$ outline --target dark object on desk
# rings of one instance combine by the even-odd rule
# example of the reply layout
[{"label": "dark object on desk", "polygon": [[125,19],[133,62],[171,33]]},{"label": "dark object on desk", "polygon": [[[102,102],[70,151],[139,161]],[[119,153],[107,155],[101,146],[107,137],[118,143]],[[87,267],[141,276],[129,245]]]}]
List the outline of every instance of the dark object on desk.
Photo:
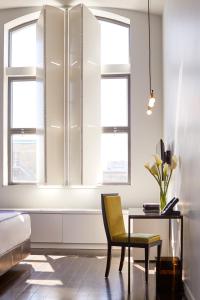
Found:
[{"label": "dark object on desk", "polygon": [[144,203],[143,205],[143,209],[146,210],[158,210],[159,212],[160,206],[161,205],[154,203]]},{"label": "dark object on desk", "polygon": [[151,203],[144,203],[143,206],[143,210],[145,214],[152,213],[159,213],[160,211],[160,206],[159,204]]},{"label": "dark object on desk", "polygon": [[156,151],[159,155],[161,158],[163,162],[164,163],[171,164],[171,152],[170,150],[166,150],[165,152],[165,147],[164,143],[162,139],[161,138],[159,142],[156,146]]},{"label": "dark object on desk", "polygon": [[147,210],[143,209],[143,212],[146,214],[152,215],[156,215],[157,213],[157,215],[161,212],[158,210]]},{"label": "dark object on desk", "polygon": [[[161,215],[170,215],[175,213],[176,215],[175,211],[173,211],[174,206],[178,203],[179,199],[174,197],[164,208],[161,213]],[[179,213],[176,214],[179,215],[180,215],[180,211]]]},{"label": "dark object on desk", "polygon": [[181,260],[177,257],[161,257],[160,261],[157,261],[156,266],[156,288],[158,292],[166,293],[177,292],[181,292],[182,290],[182,281],[181,274],[182,276],[181,265]]},{"label": "dark object on desk", "polygon": [[170,150],[166,150],[165,152],[165,147],[164,143],[162,139],[160,139],[159,143],[156,144],[156,153],[160,156],[163,163],[162,164],[161,173],[162,179],[164,179],[163,170],[164,163],[166,163],[170,165],[171,163],[171,159],[172,155]]}]

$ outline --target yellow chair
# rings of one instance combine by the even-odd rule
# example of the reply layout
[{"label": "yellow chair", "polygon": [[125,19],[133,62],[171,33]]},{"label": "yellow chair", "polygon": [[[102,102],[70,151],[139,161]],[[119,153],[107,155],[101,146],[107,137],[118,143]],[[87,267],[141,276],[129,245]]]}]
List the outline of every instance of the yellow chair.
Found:
[{"label": "yellow chair", "polygon": [[109,274],[111,261],[111,252],[112,246],[121,246],[121,257],[120,261],[119,270],[121,272],[123,267],[125,252],[126,247],[131,246],[129,247],[145,248],[145,279],[148,283],[149,258],[149,249],[153,246],[157,246],[157,253],[158,261],[160,258],[162,242],[159,235],[157,235],[146,233],[137,233],[131,234],[130,242],[129,244],[128,237],[128,233],[125,232],[124,222],[122,213],[121,200],[120,196],[117,194],[102,194],[101,197],[102,212],[105,230],[107,238],[108,245],[107,254],[107,263],[106,267],[105,276],[107,278]]}]

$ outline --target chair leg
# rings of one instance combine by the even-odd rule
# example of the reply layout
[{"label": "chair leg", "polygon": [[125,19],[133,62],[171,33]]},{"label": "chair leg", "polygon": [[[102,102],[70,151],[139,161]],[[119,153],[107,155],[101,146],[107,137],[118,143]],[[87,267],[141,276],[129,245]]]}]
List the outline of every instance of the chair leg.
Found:
[{"label": "chair leg", "polygon": [[111,247],[112,249],[111,245],[108,245],[107,254],[107,262],[106,266],[105,277],[107,278],[109,274],[111,262]]},{"label": "chair leg", "polygon": [[148,283],[148,279],[149,267],[149,248],[147,245],[145,248],[145,282]]},{"label": "chair leg", "polygon": [[125,255],[125,252],[126,248],[125,247],[121,247],[121,257],[120,261],[119,270],[121,272],[123,267]]},{"label": "chair leg", "polygon": [[157,256],[156,271],[156,287],[158,284],[158,275],[160,271],[160,259],[161,255],[162,241],[161,242],[157,247]]},{"label": "chair leg", "polygon": [[157,247],[157,255],[158,263],[160,261],[161,253],[162,243],[160,243]]}]

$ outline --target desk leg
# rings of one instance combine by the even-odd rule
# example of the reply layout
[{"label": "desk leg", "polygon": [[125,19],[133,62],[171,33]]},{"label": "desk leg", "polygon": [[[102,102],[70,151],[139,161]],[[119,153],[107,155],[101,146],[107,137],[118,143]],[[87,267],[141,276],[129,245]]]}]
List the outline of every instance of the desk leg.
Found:
[{"label": "desk leg", "polygon": [[128,294],[130,294],[130,219],[128,216]]},{"label": "desk leg", "polygon": [[182,282],[182,277],[183,263],[183,217],[182,215],[180,221],[181,219],[181,247],[180,252],[181,266],[181,280]]},{"label": "desk leg", "polygon": [[169,256],[173,256],[173,254],[172,251],[173,253],[172,248],[172,226],[171,219],[169,219],[169,243],[168,248],[169,246]]}]

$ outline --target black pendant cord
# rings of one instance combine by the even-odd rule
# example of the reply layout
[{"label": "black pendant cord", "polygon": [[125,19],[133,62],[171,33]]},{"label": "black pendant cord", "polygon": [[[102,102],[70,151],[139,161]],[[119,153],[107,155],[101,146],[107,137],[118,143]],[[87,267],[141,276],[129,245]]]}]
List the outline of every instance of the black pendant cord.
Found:
[{"label": "black pendant cord", "polygon": [[150,0],[148,0],[148,27],[149,43],[149,77],[150,91],[150,95],[152,91],[151,75],[151,34],[150,19]]}]

